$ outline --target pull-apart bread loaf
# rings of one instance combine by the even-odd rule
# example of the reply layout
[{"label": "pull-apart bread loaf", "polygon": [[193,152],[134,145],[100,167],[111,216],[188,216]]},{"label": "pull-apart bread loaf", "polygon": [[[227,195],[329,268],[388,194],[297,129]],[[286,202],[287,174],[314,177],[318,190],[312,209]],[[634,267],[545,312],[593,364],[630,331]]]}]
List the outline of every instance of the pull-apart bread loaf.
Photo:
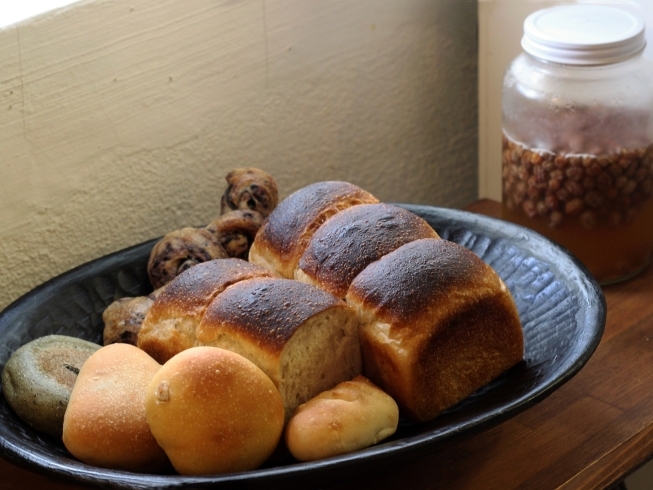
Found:
[{"label": "pull-apart bread loaf", "polygon": [[414,240],[422,238],[440,238],[424,219],[400,207],[380,203],[359,205],[341,211],[329,219],[314,233],[303,254],[295,271],[295,279],[318,286],[340,298],[344,298],[351,282],[368,265],[401,246]]},{"label": "pull-apart bread loaf", "polygon": [[276,272],[280,277],[293,278],[295,269],[313,233],[330,217],[346,208],[361,204],[378,203],[377,199],[366,191],[352,184],[338,181],[327,181],[309,185],[295,192],[282,201],[269,216],[268,220],[260,229],[250,249],[249,260]]},{"label": "pull-apart bread loaf", "polygon": [[352,282],[345,300],[357,311],[361,321],[360,338],[365,373],[371,380],[395,399],[404,415],[417,422],[428,421],[485,385],[522,359],[524,346],[521,325],[512,296],[495,271],[472,252],[452,242],[434,239],[420,239],[404,245],[365,268]]},{"label": "pull-apart bread loaf", "polygon": [[251,361],[270,377],[280,393],[284,403],[286,421],[291,416],[297,406],[343,381],[349,380],[360,374],[362,366],[358,333],[358,323],[355,312],[342,301],[316,287],[293,280],[277,278],[256,278],[234,284],[215,297],[207,309],[196,331],[198,342],[203,345],[218,347],[238,353]]},{"label": "pull-apart bread loaf", "polygon": [[191,347],[198,345],[195,332],[207,307],[218,294],[234,283],[254,277],[271,277],[271,273],[256,265],[235,258],[233,259],[219,259],[198,264],[174,278],[158,296],[150,308],[142,324],[138,335],[137,346],[146,352],[157,361],[162,364],[178,353]]}]

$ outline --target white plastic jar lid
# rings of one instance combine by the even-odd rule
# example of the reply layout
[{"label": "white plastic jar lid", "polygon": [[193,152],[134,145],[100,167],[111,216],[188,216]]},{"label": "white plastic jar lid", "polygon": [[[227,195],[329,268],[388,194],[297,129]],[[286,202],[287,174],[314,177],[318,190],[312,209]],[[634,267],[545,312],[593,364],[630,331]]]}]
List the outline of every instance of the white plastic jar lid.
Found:
[{"label": "white plastic jar lid", "polygon": [[521,43],[524,50],[533,56],[548,61],[576,65],[602,65],[623,61],[642,51],[646,45],[644,20],[622,9],[593,5],[569,5],[539,10],[528,16],[524,23],[524,35]]}]

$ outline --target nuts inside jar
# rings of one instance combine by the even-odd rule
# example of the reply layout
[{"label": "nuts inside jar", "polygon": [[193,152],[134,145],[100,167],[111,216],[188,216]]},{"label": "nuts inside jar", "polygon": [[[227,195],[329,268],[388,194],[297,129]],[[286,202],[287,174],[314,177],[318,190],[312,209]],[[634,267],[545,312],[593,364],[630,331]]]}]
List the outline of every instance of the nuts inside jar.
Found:
[{"label": "nuts inside jar", "polygon": [[503,134],[502,151],[503,197],[504,207],[512,212],[519,212],[531,219],[545,220],[550,228],[560,227],[565,222],[574,220],[585,228],[590,229],[600,226],[615,227],[634,220],[642,204],[650,198],[653,190],[653,144],[632,149],[622,149],[609,154],[556,153],[545,150],[529,148]]}]

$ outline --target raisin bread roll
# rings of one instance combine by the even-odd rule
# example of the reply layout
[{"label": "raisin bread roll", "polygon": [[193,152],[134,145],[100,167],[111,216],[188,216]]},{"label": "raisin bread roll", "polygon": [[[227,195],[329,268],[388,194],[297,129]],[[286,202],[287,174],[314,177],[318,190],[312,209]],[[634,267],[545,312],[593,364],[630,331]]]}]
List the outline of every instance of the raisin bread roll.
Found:
[{"label": "raisin bread roll", "polygon": [[232,284],[249,278],[271,276],[270,272],[260,267],[240,259],[219,259],[198,264],[179,275],[160,293],[150,308],[138,332],[137,346],[162,364],[178,353],[193,346],[198,345],[195,331],[205,310],[215,296]]},{"label": "raisin bread roll", "polygon": [[356,376],[361,373],[361,361],[357,319],[353,310],[332,295],[313,286],[296,281],[278,278],[256,278],[236,283],[217,295],[206,310],[196,331],[198,344],[218,347],[238,353],[251,361],[267,374],[279,390],[284,403],[286,421],[292,415],[296,407],[320,393]]},{"label": "raisin bread roll", "polygon": [[335,181],[327,181],[310,185],[300,189],[283,200],[270,215],[267,222],[262,226],[251,247],[249,257],[250,262],[262,265],[282,277],[293,278],[295,269],[313,233],[330,217],[340,211],[355,205],[379,202],[376,198],[366,191],[350,183]]},{"label": "raisin bread roll", "polygon": [[186,227],[166,234],[161,240],[156,243],[151,252],[147,267],[148,276],[154,290],[164,286],[184,271],[199,263],[219,258],[228,258],[227,253],[220,243],[219,239],[204,228],[198,228]]},{"label": "raisin bread roll", "polygon": [[445,240],[421,239],[404,245],[370,265],[353,280],[345,299],[358,313],[361,320],[360,338],[366,376],[395,399],[404,415],[418,422],[428,421],[488,383],[522,359],[524,346],[521,325],[512,296],[495,271],[472,252],[457,244]]},{"label": "raisin bread roll", "polygon": [[318,286],[340,298],[344,298],[351,282],[365,267],[390,252],[411,241],[422,238],[440,238],[424,219],[400,207],[380,203],[355,206],[339,212],[323,224],[314,234],[307,246],[295,272],[295,279]]}]

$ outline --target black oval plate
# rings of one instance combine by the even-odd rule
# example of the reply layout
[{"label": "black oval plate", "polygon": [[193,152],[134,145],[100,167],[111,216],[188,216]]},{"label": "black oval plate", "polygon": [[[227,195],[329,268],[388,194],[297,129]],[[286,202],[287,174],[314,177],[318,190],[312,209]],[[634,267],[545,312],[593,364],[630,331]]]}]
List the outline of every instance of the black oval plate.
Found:
[{"label": "black oval plate", "polygon": [[[605,325],[606,309],[602,291],[582,265],[562,248],[530,230],[498,220],[457,210],[414,205],[401,205],[427,220],[442,237],[468,247],[495,269],[506,283],[515,298],[525,333],[525,361],[429,423],[415,425],[402,420],[396,434],[382,444],[342,456],[309,463],[288,460],[253,471],[233,474],[196,477],[149,475],[103,469],[84,464],[71,457],[61,442],[37,433],[20,421],[0,396],[0,452],[5,459],[32,470],[102,487],[139,489],[202,488],[282,488],[319,485],[356,476],[418,457],[454,435],[488,426],[505,420],[546,397],[580,370],[597,347]],[[48,281],[17,300],[0,314],[0,366],[4,366],[11,353],[30,340],[49,334],[71,335],[100,343],[102,330],[101,312],[116,298],[148,294],[151,290],[146,275],[146,263],[155,239],[90,262]]]}]

